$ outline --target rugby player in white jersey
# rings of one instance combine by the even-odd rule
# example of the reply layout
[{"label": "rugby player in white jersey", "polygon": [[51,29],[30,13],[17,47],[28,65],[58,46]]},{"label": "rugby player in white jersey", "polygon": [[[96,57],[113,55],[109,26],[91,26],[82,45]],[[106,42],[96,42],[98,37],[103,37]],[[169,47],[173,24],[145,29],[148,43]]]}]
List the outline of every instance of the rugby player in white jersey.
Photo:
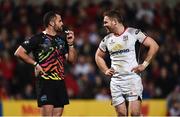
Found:
[{"label": "rugby player in white jersey", "polygon": [[[119,12],[115,10],[111,10],[104,13],[104,26],[107,30],[109,33],[101,42],[95,56],[95,60],[100,70],[106,75],[111,77],[110,87],[112,99],[112,104],[115,108],[118,116],[127,116],[128,112],[128,108],[130,110],[130,114],[133,116],[140,116],[141,114],[141,106],[142,94],[143,88],[141,78],[138,74],[139,73],[143,71],[147,67],[154,56],[157,52],[159,47],[157,43],[151,37],[147,36],[144,34],[138,29],[130,27],[125,28],[122,21],[122,17],[120,13]],[[135,42],[138,41],[146,47],[148,48],[147,56],[146,57],[143,63],[139,64],[137,63],[135,49]],[[104,59],[106,52],[108,52],[110,56],[111,62],[111,68],[108,68],[108,67]],[[128,102],[127,104],[125,103]]]}]

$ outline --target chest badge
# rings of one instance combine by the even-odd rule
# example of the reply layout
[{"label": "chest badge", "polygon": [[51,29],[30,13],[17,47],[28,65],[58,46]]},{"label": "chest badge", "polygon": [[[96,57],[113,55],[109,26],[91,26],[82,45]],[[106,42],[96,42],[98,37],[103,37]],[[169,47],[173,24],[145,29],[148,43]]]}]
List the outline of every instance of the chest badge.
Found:
[{"label": "chest badge", "polygon": [[124,35],[123,37],[123,41],[127,41],[128,39],[128,35]]},{"label": "chest badge", "polygon": [[114,44],[116,42],[112,39],[111,39],[109,44]]}]

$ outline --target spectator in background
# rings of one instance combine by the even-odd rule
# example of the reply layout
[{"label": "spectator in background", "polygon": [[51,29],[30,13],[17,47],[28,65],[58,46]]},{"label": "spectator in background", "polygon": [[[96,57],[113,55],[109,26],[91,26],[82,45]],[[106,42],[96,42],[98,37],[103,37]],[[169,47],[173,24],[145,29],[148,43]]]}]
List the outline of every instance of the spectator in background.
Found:
[{"label": "spectator in background", "polygon": [[110,100],[111,97],[110,96],[108,92],[108,89],[105,87],[102,88],[101,87],[95,97],[96,100]]},{"label": "spectator in background", "polygon": [[24,89],[22,97],[23,99],[27,99],[27,100],[31,99],[35,99],[33,92],[34,94],[33,89],[33,88],[32,84],[27,84]]},{"label": "spectator in background", "polygon": [[76,80],[75,80],[74,76],[70,73],[69,72],[67,76],[66,74],[65,81],[66,85],[69,98],[77,98],[77,97],[79,93],[79,87]]},{"label": "spectator in background", "polygon": [[142,2],[142,3],[141,7],[143,8],[138,9],[136,16],[137,19],[142,21],[143,17],[145,21],[145,22],[149,24],[152,24],[153,23],[154,15],[153,11],[151,10],[150,5],[148,2]]},{"label": "spectator in background", "polygon": [[94,97],[94,91],[93,90],[94,86],[92,82],[90,82],[89,78],[88,80],[88,75],[86,74],[81,74],[79,77],[78,82],[77,80],[79,87],[79,98],[84,99],[90,99]]},{"label": "spectator in background", "polygon": [[167,98],[167,102],[168,114],[170,116],[180,116],[180,86],[176,86],[173,92],[170,94],[169,95]]}]

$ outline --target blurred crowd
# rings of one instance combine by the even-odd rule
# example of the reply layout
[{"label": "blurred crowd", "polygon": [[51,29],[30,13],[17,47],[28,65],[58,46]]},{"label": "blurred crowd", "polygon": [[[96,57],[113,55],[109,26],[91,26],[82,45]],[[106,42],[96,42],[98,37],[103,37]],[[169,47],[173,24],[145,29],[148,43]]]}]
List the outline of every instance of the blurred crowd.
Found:
[{"label": "blurred crowd", "polygon": [[[67,0],[61,0],[54,2],[51,0],[44,0],[41,4],[29,3],[25,0],[20,0],[16,4],[14,0],[2,0],[0,3],[0,75],[0,99],[35,99],[35,80],[33,66],[27,64],[18,59],[14,56],[14,52],[21,43],[28,39],[34,34],[41,32],[43,28],[42,18],[45,12],[52,10],[57,10],[61,12],[64,24],[66,25],[75,32],[76,39],[75,44],[78,51],[78,60],[76,64],[72,66],[67,63],[65,68],[67,72],[65,81],[67,86],[69,97],[75,99],[89,99],[106,100],[110,99],[109,83],[110,79],[104,76],[97,67],[94,60],[95,53],[101,40],[106,34],[106,33],[103,27],[103,18],[102,14],[104,10],[111,9],[117,9],[123,14],[124,22],[127,26],[139,28],[157,41],[160,46],[160,50],[152,62],[145,71],[141,74],[144,86],[143,98],[146,99],[172,97],[168,99],[179,105],[179,98],[174,100],[172,92],[180,93],[179,89],[180,83],[180,14],[180,2],[170,7],[164,0],[156,2],[131,2],[131,5],[124,0],[113,1],[109,0],[73,0],[75,1]],[[137,42],[138,58],[141,63],[144,58],[147,50]],[[175,104],[172,104],[168,106],[172,108]],[[110,65],[109,59],[107,56],[108,65]]]}]

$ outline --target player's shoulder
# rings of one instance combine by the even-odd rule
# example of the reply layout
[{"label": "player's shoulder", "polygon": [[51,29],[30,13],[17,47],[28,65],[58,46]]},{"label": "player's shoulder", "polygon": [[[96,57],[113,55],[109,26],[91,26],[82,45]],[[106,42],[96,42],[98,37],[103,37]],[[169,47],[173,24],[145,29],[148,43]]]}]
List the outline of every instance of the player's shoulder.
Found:
[{"label": "player's shoulder", "polygon": [[142,30],[132,27],[128,27],[127,30],[127,32],[133,35],[136,34],[137,34]]},{"label": "player's shoulder", "polygon": [[44,38],[43,39],[44,34],[42,33],[38,33],[33,35],[32,36],[25,39],[27,41],[25,42],[37,43],[41,43],[42,42]]},{"label": "player's shoulder", "polygon": [[41,32],[36,34],[35,34],[30,38],[37,39],[42,38],[44,34]]},{"label": "player's shoulder", "polygon": [[112,37],[113,35],[113,33],[110,33],[104,37],[104,41],[105,41]]}]

